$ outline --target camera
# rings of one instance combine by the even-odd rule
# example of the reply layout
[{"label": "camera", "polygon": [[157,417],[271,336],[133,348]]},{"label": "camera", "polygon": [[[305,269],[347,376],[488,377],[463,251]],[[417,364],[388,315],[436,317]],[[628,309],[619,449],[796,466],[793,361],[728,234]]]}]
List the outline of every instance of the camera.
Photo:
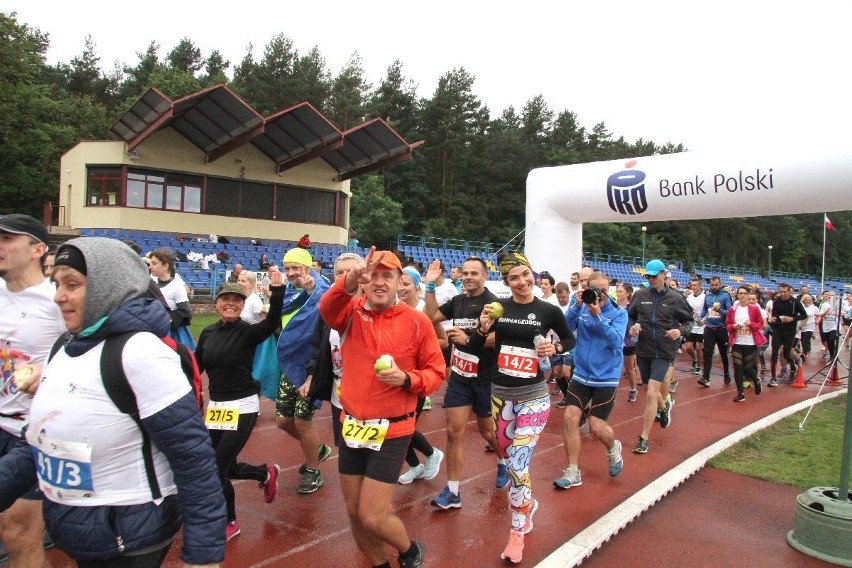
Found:
[{"label": "camera", "polygon": [[581,299],[584,304],[596,304],[599,298],[604,298],[605,292],[597,288],[590,287],[582,291],[581,295]]}]

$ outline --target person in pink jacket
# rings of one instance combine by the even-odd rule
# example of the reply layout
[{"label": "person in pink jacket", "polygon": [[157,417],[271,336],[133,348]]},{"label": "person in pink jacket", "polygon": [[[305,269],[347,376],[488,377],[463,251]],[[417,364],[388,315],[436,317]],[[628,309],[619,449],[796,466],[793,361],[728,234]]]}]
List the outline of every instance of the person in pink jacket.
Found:
[{"label": "person in pink jacket", "polygon": [[731,351],[734,368],[735,381],[738,393],[733,402],[745,402],[744,385],[744,380],[750,380],[754,386],[755,394],[760,396],[762,387],[757,371],[758,349],[767,341],[762,332],[764,321],[756,301],[747,286],[740,286],[737,290],[736,296],[737,300],[727,314],[726,319],[726,325],[729,336],[729,345],[733,346]]},{"label": "person in pink jacket", "polygon": [[[424,551],[422,544],[411,540],[401,520],[390,512],[391,501],[415,425],[415,414],[418,396],[426,396],[437,390],[445,380],[445,364],[432,323],[425,314],[396,299],[402,269],[399,259],[392,252],[376,251],[374,246],[365,259],[365,265],[354,269],[325,292],[320,301],[319,312],[324,321],[344,337],[341,346],[343,365],[340,394],[343,427],[338,466],[341,486],[353,536],[372,566],[389,567],[386,544],[399,551],[399,565],[404,568],[422,566]],[[365,294],[359,298],[353,297],[361,285]]]}]

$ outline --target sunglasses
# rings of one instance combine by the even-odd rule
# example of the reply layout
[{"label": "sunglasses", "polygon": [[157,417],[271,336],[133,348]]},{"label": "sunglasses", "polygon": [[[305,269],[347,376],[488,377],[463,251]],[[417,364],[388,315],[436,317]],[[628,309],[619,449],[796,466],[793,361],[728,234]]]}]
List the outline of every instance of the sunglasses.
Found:
[{"label": "sunglasses", "polygon": [[655,278],[661,274],[662,273],[659,273],[655,275],[651,275],[645,274],[644,277],[648,280],[650,280]]}]

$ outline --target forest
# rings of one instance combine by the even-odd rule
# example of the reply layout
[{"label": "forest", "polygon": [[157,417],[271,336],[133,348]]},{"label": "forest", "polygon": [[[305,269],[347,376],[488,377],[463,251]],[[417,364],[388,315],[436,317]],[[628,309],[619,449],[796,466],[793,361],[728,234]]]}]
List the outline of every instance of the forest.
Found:
[{"label": "forest", "polygon": [[[405,76],[404,61],[393,62],[384,77],[366,78],[356,44],[350,59],[340,70],[330,70],[316,46],[303,51],[282,33],[271,38],[262,50],[250,45],[241,61],[228,62],[217,49],[206,55],[188,37],[166,50],[154,40],[137,53],[137,61],[102,68],[94,41],[88,36],[79,55],[64,63],[46,64],[49,35],[4,11],[0,19],[0,213],[25,212],[41,218],[43,203],[58,201],[59,157],[79,141],[109,139],[108,128],[151,85],[173,99],[215,84],[224,84],[264,116],[307,100],[342,130],[381,116],[409,142],[424,141],[411,160],[381,172],[352,180],[351,223],[362,243],[393,244],[400,233],[504,244],[523,232],[525,224],[525,180],[532,168],[689,151],[683,144],[639,139],[631,142],[609,131],[604,122],[588,126],[570,109],[550,109],[543,93],[530,99],[521,108],[489,109],[475,94],[475,71],[457,67],[442,74],[429,97],[417,97],[418,86]],[[584,224],[584,251],[635,256],[654,257],[681,261],[688,267],[695,263],[723,264],[766,271],[769,261],[772,269],[820,276],[823,252],[823,213],[796,215],[647,223],[644,237],[640,223]],[[852,258],[852,211],[837,211],[837,204],[824,204],[835,230],[828,233],[826,275],[848,280]]]}]

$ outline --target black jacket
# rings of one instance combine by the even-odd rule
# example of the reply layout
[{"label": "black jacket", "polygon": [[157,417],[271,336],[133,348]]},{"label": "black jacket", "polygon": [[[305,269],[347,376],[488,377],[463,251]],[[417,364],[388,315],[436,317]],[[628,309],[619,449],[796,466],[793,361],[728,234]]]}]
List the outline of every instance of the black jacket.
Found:
[{"label": "black jacket", "polygon": [[311,342],[311,354],[306,363],[306,374],[313,377],[310,385],[308,396],[311,402],[319,400],[330,401],[334,380],[330,341],[330,333],[331,329],[320,317],[315,327]]},{"label": "black jacket", "polygon": [[638,322],[642,328],[638,338],[636,353],[641,357],[671,360],[676,359],[679,340],[668,339],[665,335],[669,330],[678,328],[682,337],[686,337],[691,332],[694,316],[692,309],[682,294],[668,287],[659,292],[651,288],[640,287],[635,293],[628,308],[628,333],[633,325]]}]

